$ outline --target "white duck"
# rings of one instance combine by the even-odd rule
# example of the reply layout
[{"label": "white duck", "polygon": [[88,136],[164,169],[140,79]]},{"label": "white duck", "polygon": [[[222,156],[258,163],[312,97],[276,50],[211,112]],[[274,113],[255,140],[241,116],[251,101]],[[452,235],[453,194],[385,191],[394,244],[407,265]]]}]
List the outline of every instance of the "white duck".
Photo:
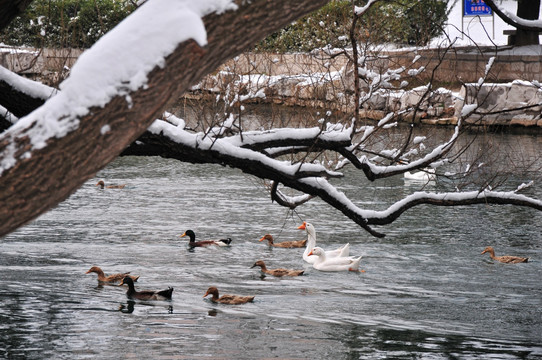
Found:
[{"label": "white duck", "polygon": [[435,169],[433,168],[426,168],[422,170],[412,173],[408,171],[407,170],[404,174],[404,178],[410,180],[422,181],[424,182],[435,181],[436,179]]},{"label": "white duck", "polygon": [[[306,248],[303,254],[303,258],[307,263],[313,264],[317,260],[317,256],[310,256],[309,254],[312,249],[316,247],[316,234],[314,226],[311,223],[303,222],[303,224],[297,228],[306,230],[308,236]],[[349,251],[350,247],[348,243],[334,250],[326,251],[325,252],[326,257],[330,258],[337,257],[345,257],[349,256]]]},{"label": "white duck", "polygon": [[322,248],[316,247],[309,252],[308,256],[315,256],[316,260],[313,264],[314,268],[321,271],[359,271],[360,262],[362,257],[361,256],[357,258],[351,257],[341,257],[327,258],[325,252]]}]

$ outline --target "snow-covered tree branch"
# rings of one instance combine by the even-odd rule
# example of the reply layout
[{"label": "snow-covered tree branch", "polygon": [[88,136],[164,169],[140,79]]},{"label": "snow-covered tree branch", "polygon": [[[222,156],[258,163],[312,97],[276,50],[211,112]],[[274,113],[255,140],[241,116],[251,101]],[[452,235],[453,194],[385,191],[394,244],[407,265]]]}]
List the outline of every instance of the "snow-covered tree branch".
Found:
[{"label": "snow-covered tree branch", "polygon": [[156,0],[147,2],[80,57],[70,76],[61,86],[61,92],[8,130],[0,135],[0,179],[2,186],[0,193],[0,235],[10,232],[63,200],[114,158],[143,133],[164,109],[169,100],[179,96],[189,87],[229,58],[233,57],[267,34],[284,26],[293,20],[323,5],[326,1],[264,1],[240,2],[238,6],[229,1],[175,2]]}]

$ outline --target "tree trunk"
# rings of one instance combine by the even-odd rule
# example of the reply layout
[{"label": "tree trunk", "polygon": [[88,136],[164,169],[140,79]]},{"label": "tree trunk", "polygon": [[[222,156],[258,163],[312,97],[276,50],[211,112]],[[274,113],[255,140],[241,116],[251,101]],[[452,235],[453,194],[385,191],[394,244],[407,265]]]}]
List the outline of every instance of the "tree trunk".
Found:
[{"label": "tree trunk", "polygon": [[24,11],[33,0],[0,0],[0,30],[1,30],[10,24],[13,19]]},{"label": "tree trunk", "polygon": [[[540,6],[540,0],[518,0],[517,16],[523,19],[530,20],[537,20],[539,16]],[[516,32],[514,45],[520,46],[527,45],[539,45],[539,35],[538,31],[534,31],[517,28]]]},{"label": "tree trunk", "polygon": [[[499,17],[508,24],[516,28],[516,33],[509,42],[512,45],[526,45],[539,44],[538,33],[542,31],[542,28],[535,23],[519,22],[511,18],[502,10],[496,5],[494,0],[485,0],[485,2],[493,11]],[[541,0],[518,0],[517,16],[526,20],[537,20],[539,15]]]}]

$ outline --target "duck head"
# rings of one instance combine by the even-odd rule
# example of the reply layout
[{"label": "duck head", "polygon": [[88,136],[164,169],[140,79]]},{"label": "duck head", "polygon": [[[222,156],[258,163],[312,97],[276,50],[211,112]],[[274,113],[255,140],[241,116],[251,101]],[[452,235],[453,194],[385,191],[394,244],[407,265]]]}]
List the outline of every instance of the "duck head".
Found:
[{"label": "duck head", "polygon": [[257,266],[262,267],[260,268],[265,268],[265,263],[261,260],[256,261],[254,264],[253,264],[251,268],[253,268]]},{"label": "duck head", "polygon": [[298,227],[298,229],[305,230],[306,230],[307,234],[313,237],[313,238],[317,237],[315,235],[315,230],[314,226],[311,223],[305,222],[304,221],[302,225]]},{"label": "duck head", "polygon": [[96,186],[100,186],[101,189],[104,189],[105,185],[104,181],[102,180],[100,180],[96,185]]},{"label": "duck head", "polygon": [[481,254],[485,254],[487,252],[494,255],[494,250],[491,246],[487,246],[482,252]]},{"label": "duck head", "polygon": [[134,288],[134,283],[132,278],[128,276],[125,276],[118,286],[127,285],[128,285],[129,288],[132,289]]},{"label": "duck head", "polygon": [[260,242],[266,240],[268,240],[269,243],[273,243],[273,239],[274,240],[272,235],[268,234],[264,235],[261,239],[259,239]]},{"label": "duck head", "polygon": [[186,230],[183,234],[178,237],[183,237],[188,236],[190,238],[190,242],[194,242],[195,240],[195,233],[191,230]]},{"label": "duck head", "polygon": [[103,273],[103,272],[100,267],[95,266],[93,266],[84,274],[88,274],[93,272],[96,273]]},{"label": "duck head", "polygon": [[308,256],[314,255],[319,256],[321,256],[325,254],[323,249],[319,247],[314,247],[308,254]]},{"label": "duck head", "polygon": [[209,295],[213,295],[213,298],[218,298],[219,295],[218,290],[216,287],[212,286],[211,288],[210,286],[203,297],[205,297]]}]

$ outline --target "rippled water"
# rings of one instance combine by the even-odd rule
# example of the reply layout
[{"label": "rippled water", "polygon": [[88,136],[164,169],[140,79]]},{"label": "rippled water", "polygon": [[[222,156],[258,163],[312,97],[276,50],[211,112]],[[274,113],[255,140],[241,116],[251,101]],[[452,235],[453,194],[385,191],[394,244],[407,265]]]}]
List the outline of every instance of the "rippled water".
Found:
[{"label": "rippled water", "polygon": [[[206,358],[225,359],[284,358],[293,359],[349,359],[412,358],[437,359],[457,358],[528,359],[542,358],[542,214],[533,210],[509,207],[485,206],[449,208],[419,207],[404,214],[395,224],[378,229],[388,234],[384,239],[372,238],[338,213],[316,200],[292,214],[270,202],[259,181],[238,171],[217,166],[190,165],[164,159],[127,157],[116,160],[58,207],[0,241],[0,357],[34,359],[137,358],[194,359]],[[302,262],[302,249],[271,249],[256,240],[266,233],[273,233],[279,241],[301,239],[305,234],[296,228],[305,219],[315,224],[319,244],[329,249],[350,241],[352,255],[363,255],[362,273],[325,273],[316,271]],[[101,266],[106,272],[130,271],[141,276],[137,289],[175,288],[172,302],[128,304],[122,287],[97,286],[95,274],[84,275],[91,265]],[[347,185],[343,191],[354,193],[365,206],[381,208],[415,186],[398,177],[361,192]],[[230,248],[186,249],[186,240],[177,237],[190,227],[200,237],[231,236],[234,241]],[[216,285],[221,292],[256,296],[254,303],[238,306],[215,305],[202,297],[209,285]],[[305,268],[303,277],[283,279],[264,277],[250,265],[261,258],[271,267]],[[529,264],[509,265],[495,264],[480,253],[486,245],[493,245],[498,253],[517,254],[533,258]],[[111,183],[127,183],[124,190],[100,190],[94,185],[100,177]]]}]

